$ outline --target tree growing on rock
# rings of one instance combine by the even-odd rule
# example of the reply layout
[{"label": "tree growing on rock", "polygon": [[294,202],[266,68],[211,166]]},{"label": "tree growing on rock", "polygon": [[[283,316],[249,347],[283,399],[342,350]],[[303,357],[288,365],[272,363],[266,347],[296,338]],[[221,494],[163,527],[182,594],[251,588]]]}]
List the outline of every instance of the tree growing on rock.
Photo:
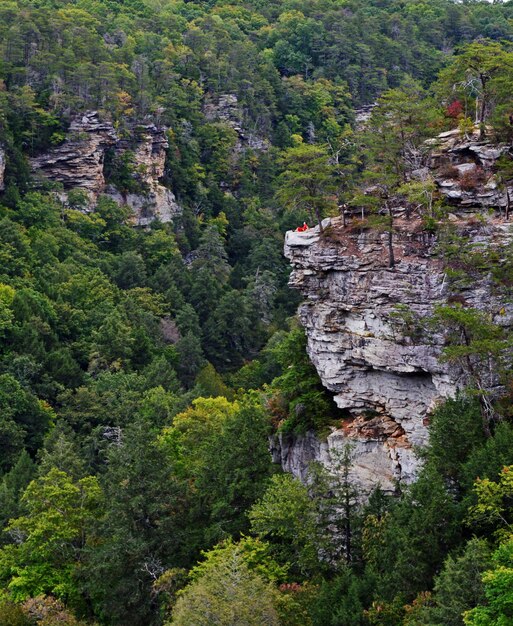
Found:
[{"label": "tree growing on rock", "polygon": [[276,194],[277,201],[290,211],[297,212],[300,220],[303,215],[311,214],[311,219],[315,217],[322,232],[322,221],[331,211],[335,211],[337,207],[336,196],[337,191],[336,168],[330,161],[330,154],[325,146],[315,144],[305,144],[299,139],[296,145],[284,151],[281,161],[282,172],[278,178],[278,190]]}]

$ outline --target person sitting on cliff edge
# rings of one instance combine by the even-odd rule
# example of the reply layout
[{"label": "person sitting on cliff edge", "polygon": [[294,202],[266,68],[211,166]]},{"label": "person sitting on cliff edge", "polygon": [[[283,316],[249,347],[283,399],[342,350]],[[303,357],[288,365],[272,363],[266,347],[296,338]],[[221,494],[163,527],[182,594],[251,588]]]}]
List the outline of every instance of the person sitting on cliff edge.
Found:
[{"label": "person sitting on cliff edge", "polygon": [[297,227],[295,232],[304,232],[310,229],[306,222],[303,222],[303,225],[298,227]]}]

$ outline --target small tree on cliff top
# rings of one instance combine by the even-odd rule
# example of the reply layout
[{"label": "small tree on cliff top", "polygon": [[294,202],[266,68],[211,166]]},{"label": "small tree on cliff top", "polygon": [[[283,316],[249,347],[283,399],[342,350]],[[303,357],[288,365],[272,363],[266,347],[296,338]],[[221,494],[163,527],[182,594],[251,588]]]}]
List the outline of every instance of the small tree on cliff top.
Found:
[{"label": "small tree on cliff top", "polygon": [[450,65],[441,72],[438,84],[438,90],[442,97],[450,98],[461,97],[466,103],[474,104],[476,109],[476,123],[483,125],[492,112],[495,106],[504,102],[510,102],[510,87],[513,74],[513,52],[506,50],[501,43],[488,40],[482,40],[473,42],[463,47]]},{"label": "small tree on cliff top", "polygon": [[314,214],[322,232],[322,219],[337,208],[336,196],[337,188],[335,167],[330,162],[328,151],[323,145],[304,144],[298,137],[298,144],[284,151],[281,158],[282,172],[278,179],[279,186],[276,195],[277,200],[287,209],[293,211],[299,210],[299,216],[303,213],[310,213],[313,220]]}]

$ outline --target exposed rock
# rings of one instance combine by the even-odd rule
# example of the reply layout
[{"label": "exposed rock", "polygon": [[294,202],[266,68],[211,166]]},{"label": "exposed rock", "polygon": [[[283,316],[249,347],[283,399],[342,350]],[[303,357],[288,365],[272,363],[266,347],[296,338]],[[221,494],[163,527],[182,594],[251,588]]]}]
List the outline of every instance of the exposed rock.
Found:
[{"label": "exposed rock", "polygon": [[265,151],[269,149],[269,141],[246,128],[244,124],[244,115],[241,107],[235,94],[220,94],[216,100],[209,99],[203,106],[203,112],[207,120],[212,121],[220,121],[224,122],[233,128],[239,137],[235,148],[236,152],[241,152],[249,148],[258,151]]},{"label": "exposed rock", "polygon": [[371,117],[373,110],[377,105],[377,103],[373,103],[368,105],[363,106],[355,110],[355,128],[359,131],[364,130],[367,124]]},{"label": "exposed rock", "polygon": [[[451,397],[468,382],[462,369],[439,360],[445,338],[442,332],[418,337],[408,331],[398,314],[403,306],[420,318],[428,318],[436,305],[446,302],[449,295],[445,272],[435,253],[433,237],[418,231],[412,222],[398,218],[394,245],[396,267],[388,269],[386,234],[342,227],[340,220],[324,221],[325,231],[321,236],[318,227],[302,233],[290,232],[286,234],[285,253],[293,267],[289,285],[301,291],[306,300],[299,309],[300,319],[306,331],[308,353],[325,387],[332,392],[337,405],[346,412],[347,418],[321,443],[313,433],[292,437],[280,436],[275,439],[273,454],[285,469],[304,479],[309,460],[315,459],[333,468],[347,443],[352,447],[352,476],[362,493],[369,493],[378,483],[387,491],[394,491],[396,481],[412,482],[419,466],[414,447],[427,444],[429,414],[443,398]],[[513,225],[490,219],[485,225],[456,217],[457,224],[475,244],[500,247],[513,239]],[[484,278],[463,293],[463,298],[472,307],[492,309],[509,325],[513,320],[513,304],[495,301],[489,280]],[[491,387],[498,383],[492,374],[489,382]]]},{"label": "exposed rock", "polygon": [[6,160],[5,153],[2,147],[0,145],[0,191],[4,190],[5,186],[4,178],[5,172]]},{"label": "exposed rock", "polygon": [[123,195],[110,185],[107,191],[116,201],[128,205],[133,211],[136,224],[140,226],[146,226],[157,218],[162,222],[169,222],[182,211],[173,193],[160,182],[165,172],[166,151],[169,145],[164,129],[151,124],[137,127],[131,139],[119,141],[116,145],[116,152],[121,153],[127,150],[132,150],[134,157],[134,164],[137,171],[137,176],[142,188],[148,190],[143,193]]},{"label": "exposed rock", "polygon": [[[507,203],[506,188],[500,188],[497,182],[494,170],[498,159],[505,154],[512,154],[511,145],[493,143],[493,138],[489,133],[481,137],[477,128],[472,134],[462,137],[458,129],[442,133],[437,137],[426,142],[429,151],[428,164],[440,191],[452,205],[458,206],[460,210],[472,211],[478,208],[486,208],[490,207],[499,208],[505,207]],[[510,196],[513,188],[509,188]]]},{"label": "exposed rock", "polygon": [[105,150],[116,143],[117,137],[113,126],[108,122],[101,122],[98,113],[93,111],[85,113],[71,123],[67,138],[63,144],[31,160],[31,167],[45,178],[61,183],[66,191],[77,188],[86,191],[93,201],[105,188],[104,168]]},{"label": "exposed rock", "polygon": [[[130,139],[119,139],[111,123],[101,121],[97,112],[87,112],[72,122],[65,143],[31,160],[31,166],[42,177],[62,184],[64,189],[63,201],[70,189],[82,189],[89,195],[92,210],[100,194],[107,193],[120,203],[128,205],[133,211],[135,224],[143,226],[148,224],[157,218],[164,222],[170,222],[181,210],[172,192],[160,182],[164,174],[166,154],[168,143],[164,130],[152,124],[134,127]],[[113,150],[119,154],[129,149],[134,153],[134,163],[141,186],[145,192],[124,195],[112,186],[106,187],[104,164],[107,150]]]},{"label": "exposed rock", "polygon": [[159,328],[162,339],[165,343],[170,344],[174,344],[178,342],[181,338],[181,334],[175,322],[169,317],[165,317],[160,319],[159,324]]}]

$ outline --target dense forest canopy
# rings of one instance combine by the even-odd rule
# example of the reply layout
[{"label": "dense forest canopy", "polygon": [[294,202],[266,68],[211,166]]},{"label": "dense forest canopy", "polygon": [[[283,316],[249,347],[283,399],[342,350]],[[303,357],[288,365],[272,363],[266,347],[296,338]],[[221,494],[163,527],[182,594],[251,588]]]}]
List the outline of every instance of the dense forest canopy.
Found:
[{"label": "dense forest canopy", "polygon": [[[2,626],[104,625],[125,626],[227,624],[341,626],[504,626],[511,623],[513,427],[508,393],[492,411],[476,376],[474,389],[436,409],[422,471],[416,483],[390,499],[377,490],[363,508],[346,479],[348,456],[341,458],[338,484],[320,467],[313,467],[308,487],[271,464],[267,438],[273,433],[323,432],[342,417],[306,355],[304,333],[293,318],[299,299],[287,286],[289,270],[282,253],[284,231],[353,208],[367,217],[365,226],[395,236],[392,198],[399,195],[415,206],[426,233],[443,232],[447,216],[430,180],[415,184],[406,175],[425,139],[458,126],[463,136],[477,125],[500,141],[512,140],[513,4],[467,0],[336,0],[208,2],[173,0],[0,0],[0,166],[6,166],[0,193],[0,622]],[[34,176],[29,160],[66,144],[72,121],[93,110],[128,142],[139,126],[150,123],[164,129],[168,144],[163,182],[174,194],[182,212],[171,221],[135,229],[129,207],[104,194],[91,207],[82,191]],[[494,358],[509,389],[511,340],[483,313],[451,306],[438,309],[435,320],[453,330],[454,342],[445,352],[446,359]],[[106,157],[106,180],[124,194],[146,193],[132,151]],[[477,272],[493,274],[497,291],[509,295],[512,262],[500,268],[448,238],[442,252],[455,266],[472,256]],[[355,121],[355,109],[378,102],[364,130]],[[506,158],[496,175],[504,186],[513,179],[513,168]],[[396,264],[390,245],[389,267]]]}]

